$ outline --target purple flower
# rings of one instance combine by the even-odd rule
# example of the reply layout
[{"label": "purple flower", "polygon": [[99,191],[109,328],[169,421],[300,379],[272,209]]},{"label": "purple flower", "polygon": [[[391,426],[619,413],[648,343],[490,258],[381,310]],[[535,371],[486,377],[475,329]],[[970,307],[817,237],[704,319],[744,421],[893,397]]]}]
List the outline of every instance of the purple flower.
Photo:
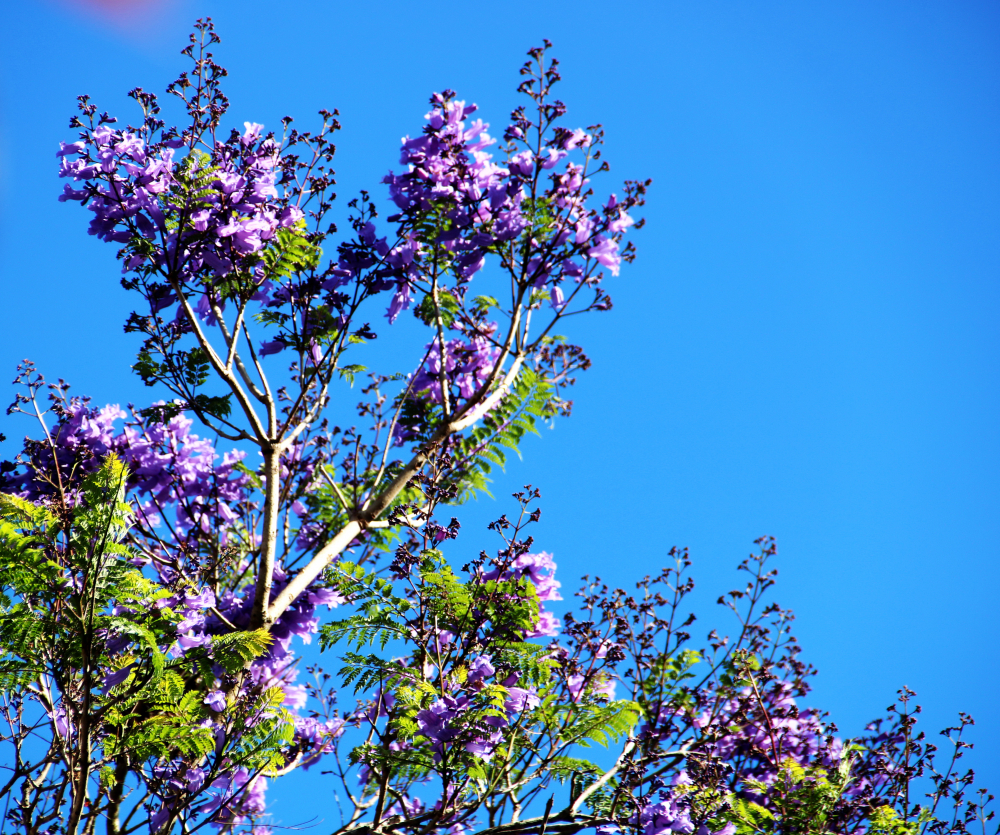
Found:
[{"label": "purple flower", "polygon": [[564,149],[568,151],[577,148],[586,148],[592,143],[593,139],[588,133],[581,129],[576,129],[566,140],[563,145]]},{"label": "purple flower", "polygon": [[515,155],[508,161],[508,165],[511,171],[523,177],[529,177],[533,174],[535,164],[533,154],[528,149]]},{"label": "purple flower", "polygon": [[283,701],[284,706],[297,710],[305,707],[308,699],[308,691],[304,686],[300,685],[284,684],[283,688],[285,695]]},{"label": "purple flower", "polygon": [[[468,341],[457,339],[445,341],[444,366],[445,376],[449,383],[457,388],[462,397],[469,397],[486,382],[500,350],[483,337],[474,337]],[[436,340],[427,346],[428,356],[422,368],[415,376],[412,387],[414,393],[424,393],[435,403],[442,403],[441,384],[441,346]]]},{"label": "purple flower", "polygon": [[457,698],[447,696],[436,701],[428,708],[420,711],[417,715],[417,723],[421,734],[431,741],[436,751],[440,754],[445,744],[451,742],[458,734],[457,729],[449,725],[449,721],[459,716],[468,706],[468,698],[464,696]]},{"label": "purple flower", "polygon": [[499,731],[495,731],[487,737],[483,738],[477,738],[465,745],[464,749],[478,758],[488,762],[491,760],[497,746],[502,740],[502,735]]},{"label": "purple flower", "polygon": [[216,712],[221,712],[225,710],[226,706],[226,694],[219,690],[213,690],[208,693],[203,702]]},{"label": "purple flower", "polygon": [[587,677],[578,674],[569,676],[566,681],[573,702],[578,702],[586,689],[594,695],[603,697],[611,701],[615,698],[616,683],[614,679],[604,673],[598,673]]},{"label": "purple flower", "polygon": [[304,213],[297,207],[293,206],[289,206],[281,212],[278,218],[279,224],[285,228],[294,226],[304,219]]},{"label": "purple flower", "polygon": [[218,812],[213,822],[224,825],[238,825],[245,822],[248,817],[260,815],[264,812],[267,781],[263,776],[251,777],[245,768],[239,768],[231,775],[220,776],[213,781],[210,787],[214,792],[209,800],[196,807],[195,812],[206,817]]},{"label": "purple flower", "polygon": [[70,735],[70,728],[68,718],[65,709],[60,705],[55,708],[52,712],[47,712],[57,735],[65,739]]},{"label": "purple flower", "polygon": [[181,604],[185,609],[202,609],[215,607],[217,601],[214,593],[212,589],[208,587],[203,587],[200,592],[194,592],[194,590],[189,588],[185,590],[183,600]]},{"label": "purple flower", "polygon": [[558,162],[566,156],[567,152],[564,149],[546,148],[547,158],[542,164],[543,169],[553,169],[558,163]]},{"label": "purple flower", "polygon": [[508,697],[505,703],[505,708],[509,714],[521,713],[527,710],[531,710],[540,705],[540,700],[534,687],[526,688],[512,687],[508,687]]},{"label": "purple flower", "polygon": [[634,225],[634,220],[623,210],[619,208],[619,214],[617,218],[609,223],[608,230],[612,235],[620,234],[630,227]]},{"label": "purple flower", "polygon": [[87,196],[86,190],[73,189],[68,183],[64,184],[63,191],[57,199],[61,202],[65,202],[69,200],[81,201]]},{"label": "purple flower", "polygon": [[307,599],[313,606],[325,605],[331,609],[343,604],[346,602],[343,596],[338,592],[332,589],[326,588],[308,592]]},{"label": "purple flower", "polygon": [[198,231],[206,231],[212,214],[206,209],[205,209],[192,213],[190,220],[193,226]]},{"label": "purple flower", "polygon": [[278,339],[278,340],[269,341],[262,343],[258,353],[262,356],[265,356],[278,353],[284,350],[286,346],[282,340]]},{"label": "purple flower", "polygon": [[557,618],[550,612],[541,608],[539,612],[539,620],[532,631],[525,633],[525,637],[554,637],[560,633],[561,625]]},{"label": "purple flower", "polygon": [[258,139],[263,128],[262,124],[246,121],[248,122],[244,122],[245,132],[240,138],[242,145],[249,145]]},{"label": "purple flower", "polygon": [[132,663],[112,673],[105,675],[103,681],[102,696],[106,696],[110,690],[127,680],[131,674],[135,665]]},{"label": "purple flower", "polygon": [[86,147],[86,143],[82,142],[68,143],[64,142],[60,142],[60,150],[55,154],[59,157],[63,157],[72,154],[78,154],[84,151]]},{"label": "purple flower", "polygon": [[466,681],[470,685],[474,685],[481,684],[484,679],[492,677],[496,672],[489,655],[482,655],[477,657],[470,663]]},{"label": "purple flower", "polygon": [[598,236],[596,244],[588,250],[587,255],[611,270],[612,275],[618,276],[620,270],[621,258],[618,244],[613,240],[602,236]]},{"label": "purple flower", "polygon": [[173,813],[173,805],[164,801],[157,809],[150,818],[150,828],[151,832],[158,832],[163,825],[169,820]]},{"label": "purple flower", "polygon": [[519,556],[511,565],[509,572],[512,577],[527,577],[535,586],[540,601],[557,601],[562,600],[558,590],[561,586],[560,582],[554,579],[557,566],[550,553],[540,552],[536,554],[530,553]]}]

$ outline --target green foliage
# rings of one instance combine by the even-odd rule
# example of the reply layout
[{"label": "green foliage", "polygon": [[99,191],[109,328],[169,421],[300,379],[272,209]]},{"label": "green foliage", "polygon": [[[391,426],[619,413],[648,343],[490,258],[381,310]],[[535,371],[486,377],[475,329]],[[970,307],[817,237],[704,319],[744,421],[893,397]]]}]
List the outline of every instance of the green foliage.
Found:
[{"label": "green foliage", "polygon": [[558,225],[555,222],[559,214],[558,208],[549,197],[538,195],[525,199],[522,204],[522,211],[529,224],[520,236],[521,245],[527,250],[532,247],[534,241],[550,241]]},{"label": "green foliage", "polygon": [[917,820],[908,822],[902,819],[896,810],[889,806],[882,806],[872,812],[869,819],[868,835],[917,835],[923,828],[925,824],[931,820],[931,816],[923,809]]},{"label": "green foliage", "polygon": [[200,209],[209,207],[215,195],[215,182],[218,176],[218,169],[211,165],[211,155],[199,150],[193,150],[185,156],[175,170],[171,189],[163,198],[165,204],[172,207],[175,211],[167,215],[167,228],[176,229],[184,216],[189,216]]},{"label": "green foliage", "polygon": [[[730,823],[736,826],[736,835],[775,835],[787,833],[798,835],[837,835],[830,827],[837,807],[851,780],[852,748],[843,750],[838,768],[831,770],[819,767],[804,767],[789,757],[783,762],[777,780],[771,786],[752,779],[745,781],[745,788],[755,795],[767,797],[773,807],[772,811],[746,798],[733,795],[725,799],[718,820],[720,824]],[[903,835],[906,831],[888,829],[887,833]]]},{"label": "green foliage", "polygon": [[544,687],[551,682],[553,670],[558,666],[548,648],[533,643],[512,641],[513,642],[501,642],[493,653],[494,661],[502,667],[520,673],[519,681],[531,686]]},{"label": "green foliage", "polygon": [[514,380],[509,393],[496,408],[491,411],[477,427],[461,440],[457,457],[465,461],[459,483],[456,503],[465,503],[481,491],[491,496],[487,487],[493,467],[504,468],[510,449],[520,457],[519,444],[527,433],[539,434],[536,428],[538,421],[551,419],[556,413],[555,387],[547,380],[530,368],[523,368]]},{"label": "green foliage", "polygon": [[474,297],[473,301],[473,308],[478,312],[484,315],[491,309],[500,306],[499,302],[495,297],[487,295],[482,295]]},{"label": "green foliage", "polygon": [[264,630],[234,632],[213,637],[211,658],[230,673],[236,673],[245,666],[248,662],[264,653],[272,641],[272,637]]},{"label": "green foliage", "polygon": [[395,751],[387,751],[384,747],[365,742],[350,751],[349,760],[352,764],[365,763],[368,767],[369,780],[363,791],[368,795],[374,794],[378,785],[378,776],[388,770],[392,782],[396,785],[407,785],[425,780],[433,772],[434,762],[432,755],[427,751],[416,748],[408,750],[405,754]]},{"label": "green foliage", "polygon": [[425,600],[431,616],[438,626],[451,630],[459,628],[467,623],[473,603],[473,593],[468,584],[461,581],[445,561],[440,551],[430,550],[424,552],[424,562],[420,570],[420,577]]},{"label": "green foliage", "polygon": [[[413,573],[412,603],[396,594],[392,584],[364,567],[345,561],[327,577],[355,607],[354,613],[320,628],[324,650],[344,641],[348,651],[342,656],[341,683],[358,693],[374,694],[373,713],[388,715],[384,738],[408,742],[401,751],[368,742],[354,748],[351,761],[367,763],[373,792],[380,776],[388,772],[393,782],[423,779],[429,772],[445,773],[484,785],[502,777],[504,764],[531,753],[540,737],[552,738],[564,753],[575,747],[606,746],[622,740],[633,730],[643,712],[638,704],[585,694],[578,702],[559,703],[560,684],[554,674],[560,665],[548,647],[520,639],[538,623],[539,603],[534,585],[525,578],[506,580],[463,579],[456,574],[438,550],[428,549]],[[535,688],[541,704],[511,715],[509,688],[494,682],[463,690],[466,703],[447,720],[452,743],[444,746],[422,735],[418,714],[451,690],[441,674],[463,683],[468,671],[450,644],[438,645],[435,638],[443,629],[455,634],[481,634],[481,652],[488,652],[496,668],[516,674],[518,688]],[[578,789],[602,771],[590,761],[561,753],[552,762],[551,773],[560,780],[573,778]],[[391,641],[405,642],[410,652],[406,664],[365,650],[370,647],[383,651]],[[467,743],[490,738],[498,753],[492,758],[479,757]],[[595,792],[590,805],[603,803],[607,792]],[[427,680],[426,666],[441,678]],[[393,696],[391,710],[384,699]]]},{"label": "green foliage", "polygon": [[596,743],[604,747],[628,735],[638,722],[642,715],[641,707],[633,701],[621,700],[606,704],[593,700],[583,699],[580,703],[559,707],[556,712],[560,714],[561,736],[566,742],[580,745],[587,748]]},{"label": "green foliage", "polygon": [[[147,386],[153,386],[165,380],[175,378],[183,381],[191,392],[209,382],[210,370],[208,355],[203,349],[197,348],[187,351],[178,349],[166,360],[162,362],[156,360],[146,347],[140,350],[132,367]],[[186,408],[190,408],[201,414],[224,418],[231,414],[231,394],[217,396],[194,392],[185,403],[174,402],[154,405],[140,410],[140,414],[157,422],[166,422],[182,412]]]},{"label": "green foliage", "polygon": [[695,677],[695,668],[703,659],[702,654],[696,650],[683,649],[670,654],[658,654],[652,659],[647,672],[640,679],[640,693],[639,700],[641,705],[669,703],[680,709],[688,708],[694,705],[693,695],[685,687],[683,683]]},{"label": "green foliage", "polygon": [[124,752],[139,761],[165,756],[174,750],[184,755],[203,757],[215,748],[215,740],[211,729],[198,724],[207,716],[200,693],[186,690],[183,679],[173,670],[155,679],[145,687],[136,687],[136,672],[112,691],[103,706],[103,715],[109,731],[103,739],[104,754],[111,760]]},{"label": "green foliage", "polygon": [[354,685],[354,692],[359,693],[379,688],[385,691],[394,690],[399,684],[412,682],[415,678],[406,666],[399,662],[387,661],[373,654],[347,653],[342,659],[345,663],[340,672],[344,686]]},{"label": "green foliage", "polygon": [[597,776],[601,774],[601,768],[586,760],[568,756],[557,756],[552,759],[549,770],[552,775],[563,783],[580,775],[592,775]]},{"label": "green foliage", "polygon": [[447,328],[451,326],[460,308],[459,302],[451,293],[439,289],[437,293],[437,304],[435,304],[434,295],[429,292],[414,309],[414,315],[427,326],[436,325],[439,316],[443,327]]},{"label": "green foliage", "polygon": [[[326,576],[340,593],[355,603],[356,611],[350,617],[326,623],[320,630],[320,647],[325,650],[346,639],[348,646],[359,650],[377,643],[382,650],[391,639],[405,638],[409,633],[403,617],[412,604],[408,600],[394,594],[392,584],[353,562],[342,562]],[[414,677],[399,662],[382,660],[378,655],[349,652],[342,657],[344,664],[340,672],[345,686],[354,685],[356,694],[378,687],[389,693],[403,682],[413,683]]]},{"label": "green foliage", "polygon": [[347,364],[349,365],[340,366],[336,369],[341,378],[347,380],[351,387],[353,387],[356,375],[367,371],[367,367],[359,364]]},{"label": "green foliage", "polygon": [[279,228],[273,241],[263,250],[262,261],[265,268],[265,280],[276,281],[302,271],[316,269],[322,257],[321,249],[310,242],[303,231],[305,223],[301,222],[298,228]]},{"label": "green foliage", "polygon": [[744,650],[737,650],[724,661],[719,679],[722,686],[728,689],[738,689],[750,685],[754,673],[761,669],[761,660],[754,655]]},{"label": "green foliage", "polygon": [[344,639],[351,645],[359,649],[377,642],[382,650],[391,638],[403,638],[408,634],[402,617],[411,605],[407,599],[394,595],[392,584],[352,562],[341,562],[333,571],[328,573],[339,592],[353,601],[357,608],[356,615],[326,624],[320,630],[321,649],[325,649]]},{"label": "green foliage", "polygon": [[208,415],[213,417],[226,418],[231,414],[232,405],[231,404],[232,394],[228,394],[223,396],[212,396],[198,393],[189,401],[189,405],[196,413]]},{"label": "green foliage", "polygon": [[[43,693],[41,707],[51,714],[61,706],[71,727],[86,725],[95,747],[90,767],[107,783],[106,763],[123,756],[133,764],[182,756],[201,759],[215,751],[233,764],[264,770],[277,768],[294,729],[289,717],[281,707],[281,688],[270,689],[250,704],[229,704],[222,716],[230,732],[220,753],[214,731],[204,723],[213,714],[205,702],[205,691],[214,685],[214,663],[234,675],[267,649],[271,637],[264,631],[237,632],[213,638],[211,647],[192,651],[182,658],[170,658],[166,651],[175,641],[181,616],[162,603],[174,593],[146,577],[129,562],[133,555],[124,542],[132,520],[131,506],[125,501],[126,467],[115,455],[108,455],[99,471],[84,481],[77,505],[62,519],[50,510],[14,496],[0,495],[0,689],[4,695],[32,698]],[[106,683],[110,674],[117,673],[114,683]]]},{"label": "green foliage", "polygon": [[228,729],[224,755],[237,767],[241,766],[253,772],[258,770],[266,774],[273,774],[285,764],[284,752],[294,738],[294,724],[288,711],[282,707],[284,692],[280,687],[276,686],[267,689],[250,704],[241,706],[238,711],[227,706]]}]

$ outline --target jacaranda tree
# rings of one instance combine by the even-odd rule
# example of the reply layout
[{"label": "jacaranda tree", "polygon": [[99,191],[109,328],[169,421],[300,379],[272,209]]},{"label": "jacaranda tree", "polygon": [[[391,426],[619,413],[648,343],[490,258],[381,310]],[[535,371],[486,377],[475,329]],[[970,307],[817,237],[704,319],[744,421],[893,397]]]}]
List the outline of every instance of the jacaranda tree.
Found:
[{"label": "jacaranda tree", "polygon": [[[686,596],[693,587],[686,552],[670,550],[667,568],[625,592],[585,578],[575,610],[558,620],[548,605],[562,599],[552,556],[535,548],[530,529],[540,515],[540,491],[525,486],[490,528],[491,542],[465,543],[449,507],[474,498],[528,433],[571,412],[566,390],[590,361],[560,333],[567,318],[611,308],[605,282],[635,255],[626,240],[649,183],[626,181],[617,194],[598,196],[590,184],[606,172],[600,127],[573,128],[552,92],[560,76],[544,45],[521,68],[523,101],[497,141],[452,90],[433,95],[422,131],[403,141],[398,168],[382,181],[395,208],[383,222],[368,192],[353,200],[347,236],[330,224],[336,112],[323,112],[319,130],[225,129],[224,72],[209,50],[219,39],[206,19],[183,52],[194,65],[167,89],[184,107],[184,125],[169,128],[154,94],[132,90],[142,121],[125,128],[82,96],[73,124],[80,136],[59,150],[64,199],[89,210],[91,235],[117,246],[123,285],[138,301],[124,328],[140,341],[133,369],[162,398],[143,408],[95,407],[22,364],[12,411],[34,416],[39,429],[0,473],[0,657],[3,831],[14,833],[177,833],[268,830],[267,792],[276,780],[298,768],[321,767],[330,784],[321,830],[372,835],[570,835],[574,833],[941,833],[986,830],[988,797],[971,794],[972,775],[957,771],[968,716],[946,732],[951,748],[942,760],[918,731],[909,691],[859,739],[840,739],[824,714],[801,705],[814,670],[800,660],[790,612],[768,601],[775,545],[766,537],[740,566],[747,583],[719,600],[734,616],[732,638],[712,630],[702,646],[692,642]],[[329,665],[302,669],[300,645],[318,637]],[[389,366],[371,371],[374,339],[394,340]]]}]

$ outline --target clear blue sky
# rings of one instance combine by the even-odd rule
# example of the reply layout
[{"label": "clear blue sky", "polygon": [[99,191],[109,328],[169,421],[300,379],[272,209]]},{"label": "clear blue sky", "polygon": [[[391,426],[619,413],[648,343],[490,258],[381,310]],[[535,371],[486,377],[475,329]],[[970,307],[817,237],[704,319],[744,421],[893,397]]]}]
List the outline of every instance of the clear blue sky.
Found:
[{"label": "clear blue sky", "polygon": [[[128,306],[111,248],[86,236],[84,212],[56,201],[55,150],[81,91],[121,118],[133,115],[123,94],[136,84],[159,92],[181,67],[178,51],[195,16],[213,15],[225,43],[216,52],[230,72],[231,121],[276,124],[287,113],[304,126],[319,107],[338,107],[343,117],[337,164],[342,202],[395,165],[399,137],[419,130],[428,94],[451,86],[499,127],[512,107],[521,55],[545,36],[554,41],[566,78],[561,92],[575,124],[605,123],[613,178],[654,178],[638,260],[611,286],[616,308],[575,331],[596,362],[578,386],[574,418],[525,446],[525,457],[493,491],[500,497],[528,481],[541,487],[545,501],[539,544],[556,555],[565,588],[586,571],[622,585],[658,568],[670,544],[689,545],[695,562],[700,633],[729,624],[714,598],[737,583],[734,567],[761,533],[779,537],[779,601],[798,612],[798,637],[820,673],[812,699],[850,736],[889,704],[902,684],[918,690],[930,733],[965,709],[978,719],[972,764],[988,786],[1000,790],[1000,715],[997,711],[1000,555],[1000,6],[993,2],[591,2],[538,4],[177,0],[142,22],[112,22],[106,15],[37,0],[5,6],[0,106],[0,372],[10,377],[22,356],[102,402],[144,402],[149,396],[128,370],[136,345],[120,331]],[[462,539],[473,552],[489,542],[476,526],[508,507],[491,503],[469,512]],[[0,429],[17,439],[28,427],[6,419]]]}]

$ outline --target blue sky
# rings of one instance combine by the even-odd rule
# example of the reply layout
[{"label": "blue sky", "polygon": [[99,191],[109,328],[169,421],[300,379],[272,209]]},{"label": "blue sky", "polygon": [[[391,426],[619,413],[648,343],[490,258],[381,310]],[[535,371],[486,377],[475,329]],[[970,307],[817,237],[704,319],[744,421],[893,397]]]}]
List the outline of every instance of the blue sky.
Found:
[{"label": "blue sky", "polygon": [[[112,248],[87,237],[84,212],[58,201],[55,150],[81,91],[123,119],[132,115],[124,92],[137,85],[159,92],[183,66],[178,53],[195,16],[213,15],[224,41],[216,54],[230,71],[231,121],[276,124],[287,112],[305,126],[320,107],[338,107],[343,115],[337,165],[341,203],[396,164],[399,137],[418,132],[429,93],[451,86],[499,128],[513,106],[523,52],[548,37],[562,63],[571,122],[605,124],[612,172],[599,190],[627,178],[654,178],[636,263],[610,286],[616,307],[571,331],[595,361],[577,387],[575,416],[524,447],[525,456],[495,487],[500,498],[528,481],[543,490],[545,516],[537,538],[558,559],[564,591],[588,571],[621,586],[657,569],[673,543],[692,548],[700,632],[730,624],[713,600],[739,582],[734,568],[761,533],[779,538],[779,602],[796,610],[805,657],[821,670],[810,703],[829,710],[845,735],[857,733],[907,685],[920,693],[926,731],[933,733],[965,709],[978,719],[969,763],[995,792],[1000,786],[1000,715],[997,711],[1000,535],[1000,5],[984,2],[655,2],[514,5],[451,3],[176,0],[141,18],[39,1],[6,7],[0,102],[0,284],[5,311],[0,337],[0,370],[11,377],[22,356],[102,403],[150,399],[128,368],[136,346],[120,329],[130,301],[118,285]],[[467,513],[463,539],[474,552],[490,543],[479,526],[508,507],[488,501]],[[5,419],[1,431],[18,439],[29,427]]]}]

